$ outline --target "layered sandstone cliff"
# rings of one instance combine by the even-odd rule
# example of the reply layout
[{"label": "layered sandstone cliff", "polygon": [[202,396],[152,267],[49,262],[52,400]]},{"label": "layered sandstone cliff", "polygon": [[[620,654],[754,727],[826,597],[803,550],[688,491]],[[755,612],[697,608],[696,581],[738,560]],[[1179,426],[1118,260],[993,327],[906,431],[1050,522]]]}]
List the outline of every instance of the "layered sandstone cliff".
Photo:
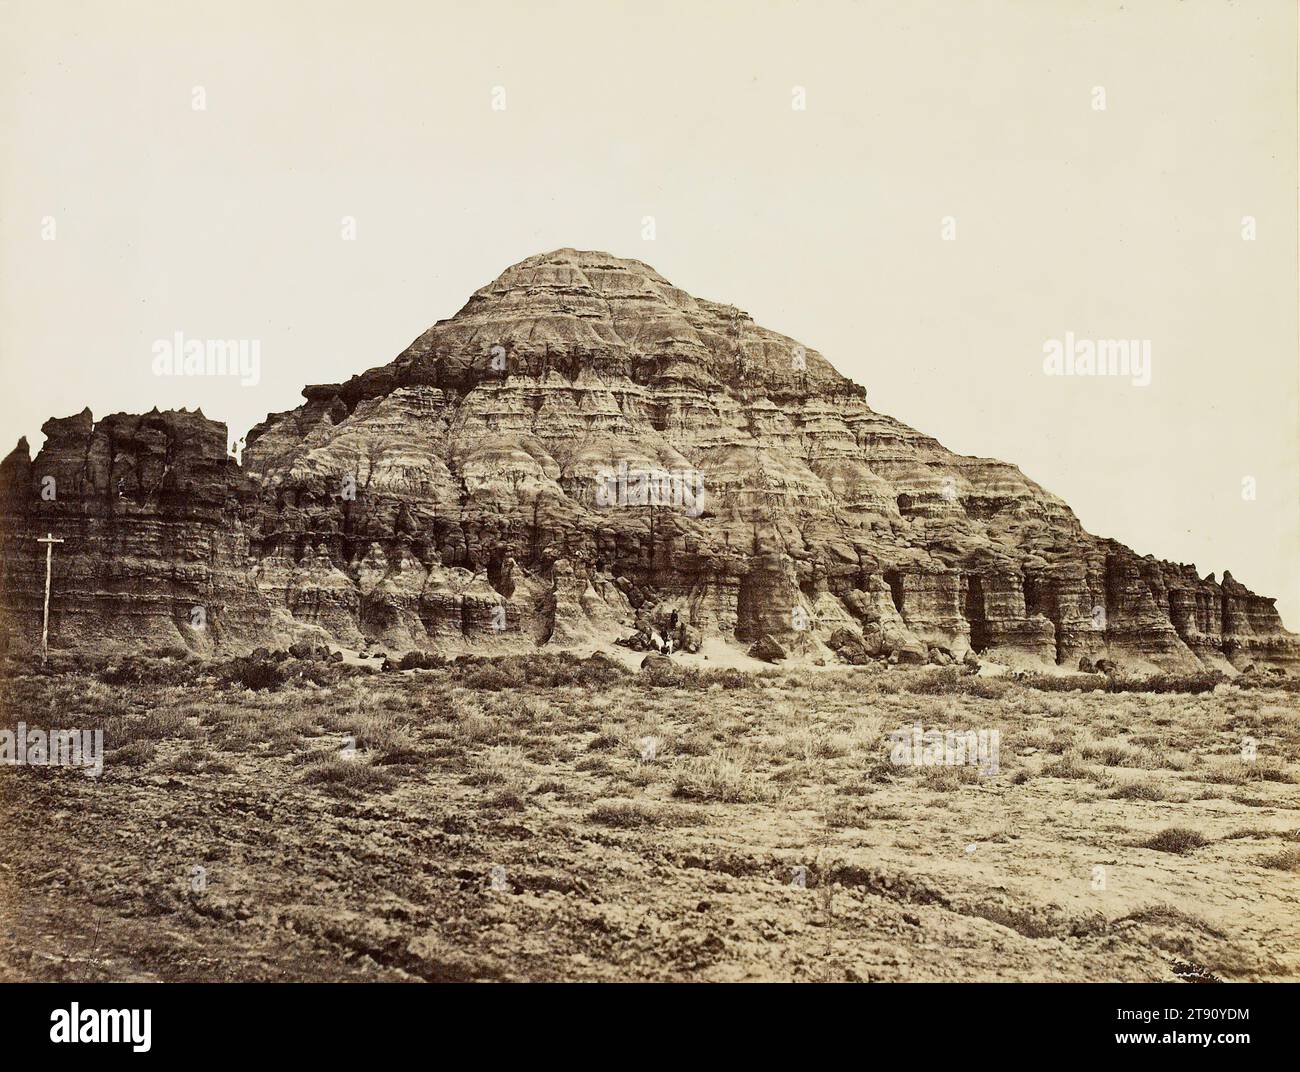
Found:
[{"label": "layered sandstone cliff", "polygon": [[[242,468],[225,455],[225,427],[188,412],[49,421],[46,445],[33,462],[24,443],[2,464],[4,612],[19,634],[38,632],[44,551],[33,538],[47,529],[66,538],[51,630],[55,644],[153,640],[236,648],[302,636],[397,649],[472,650],[589,642],[668,622],[675,610],[679,629],[747,642],[771,635],[792,651],[834,658],[828,639],[908,662],[976,653],[1011,665],[1068,666],[1103,658],[1137,671],[1300,665],[1300,649],[1272,605],[1225,575],[1222,583],[1085,533],[1068,506],[1004,462],[955,455],[933,439],[867,407],[863,390],[838,374],[819,353],[759,326],[737,308],[693,298],[638,261],[568,249],[528,258],[476,293],[455,317],[435,324],[392,362],[340,384],[308,386],[300,408],[271,416],[249,434]],[[57,499],[41,498],[43,477],[56,477]],[[195,606],[204,608],[205,628],[190,625]]]}]

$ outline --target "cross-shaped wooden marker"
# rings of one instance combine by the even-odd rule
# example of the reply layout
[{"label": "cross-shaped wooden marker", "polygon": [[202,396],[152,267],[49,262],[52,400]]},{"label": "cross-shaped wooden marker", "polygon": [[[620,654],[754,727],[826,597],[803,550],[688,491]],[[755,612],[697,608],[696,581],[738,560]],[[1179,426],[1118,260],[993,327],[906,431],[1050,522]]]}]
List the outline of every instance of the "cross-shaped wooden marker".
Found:
[{"label": "cross-shaped wooden marker", "polygon": [[48,532],[45,538],[36,538],[38,543],[45,544],[47,549],[42,640],[42,659],[43,663],[48,659],[48,624],[52,566],[52,552],[54,543],[66,542],[61,538],[55,538]]}]

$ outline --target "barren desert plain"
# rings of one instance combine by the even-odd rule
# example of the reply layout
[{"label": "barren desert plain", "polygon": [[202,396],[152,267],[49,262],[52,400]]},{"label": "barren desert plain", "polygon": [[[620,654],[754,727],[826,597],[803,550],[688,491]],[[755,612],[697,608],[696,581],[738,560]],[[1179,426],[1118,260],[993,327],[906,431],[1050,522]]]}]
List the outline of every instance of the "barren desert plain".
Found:
[{"label": "barren desert plain", "polygon": [[[0,768],[0,978],[7,980],[1279,980],[1300,978],[1300,751],[1295,682],[1263,676],[1130,679],[1089,675],[983,677],[952,668],[711,667],[705,658],[641,670],[631,653],[608,650],[462,659],[439,668],[381,672],[377,660],[210,661],[165,655],[10,662],[3,679],[4,724],[99,725],[106,735],[103,773],[27,765]],[[890,733],[920,725],[927,731],[997,731],[995,764],[897,764]]]}]

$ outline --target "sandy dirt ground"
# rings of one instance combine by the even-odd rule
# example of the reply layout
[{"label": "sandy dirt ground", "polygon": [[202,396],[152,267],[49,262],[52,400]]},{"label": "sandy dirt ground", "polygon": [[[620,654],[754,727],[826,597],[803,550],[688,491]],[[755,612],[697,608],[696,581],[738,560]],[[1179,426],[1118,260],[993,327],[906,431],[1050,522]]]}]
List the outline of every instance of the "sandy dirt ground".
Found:
[{"label": "sandy dirt ground", "polygon": [[[516,659],[511,666],[374,675],[255,691],[200,678],[183,684],[109,684],[90,674],[16,675],[5,684],[5,725],[105,726],[109,750],[102,775],[35,766],[0,768],[0,978],[54,980],[1153,980],[1300,979],[1300,722],[1293,693],[1223,686],[1201,695],[1050,691],[922,671],[704,673],[683,684],[659,685],[606,659],[588,678],[551,680]],[[890,730],[916,725],[928,730],[998,730],[996,767],[896,764]]]}]

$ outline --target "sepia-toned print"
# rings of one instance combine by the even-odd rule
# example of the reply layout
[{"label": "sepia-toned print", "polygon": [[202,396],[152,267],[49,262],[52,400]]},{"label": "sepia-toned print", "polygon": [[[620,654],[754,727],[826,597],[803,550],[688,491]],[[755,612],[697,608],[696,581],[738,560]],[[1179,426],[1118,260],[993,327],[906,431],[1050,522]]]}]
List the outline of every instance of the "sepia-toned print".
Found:
[{"label": "sepia-toned print", "polygon": [[[25,983],[358,982],[1268,983],[1300,980],[1300,682],[1295,221],[1295,9],[1224,4],[734,4],[721,0],[652,11],[589,3],[301,9],[243,4],[198,16],[149,4],[17,4],[0,80],[15,141],[3,150],[4,452],[0,467],[0,981]],[[51,995],[50,1044],[163,1050],[166,1009]]]}]

